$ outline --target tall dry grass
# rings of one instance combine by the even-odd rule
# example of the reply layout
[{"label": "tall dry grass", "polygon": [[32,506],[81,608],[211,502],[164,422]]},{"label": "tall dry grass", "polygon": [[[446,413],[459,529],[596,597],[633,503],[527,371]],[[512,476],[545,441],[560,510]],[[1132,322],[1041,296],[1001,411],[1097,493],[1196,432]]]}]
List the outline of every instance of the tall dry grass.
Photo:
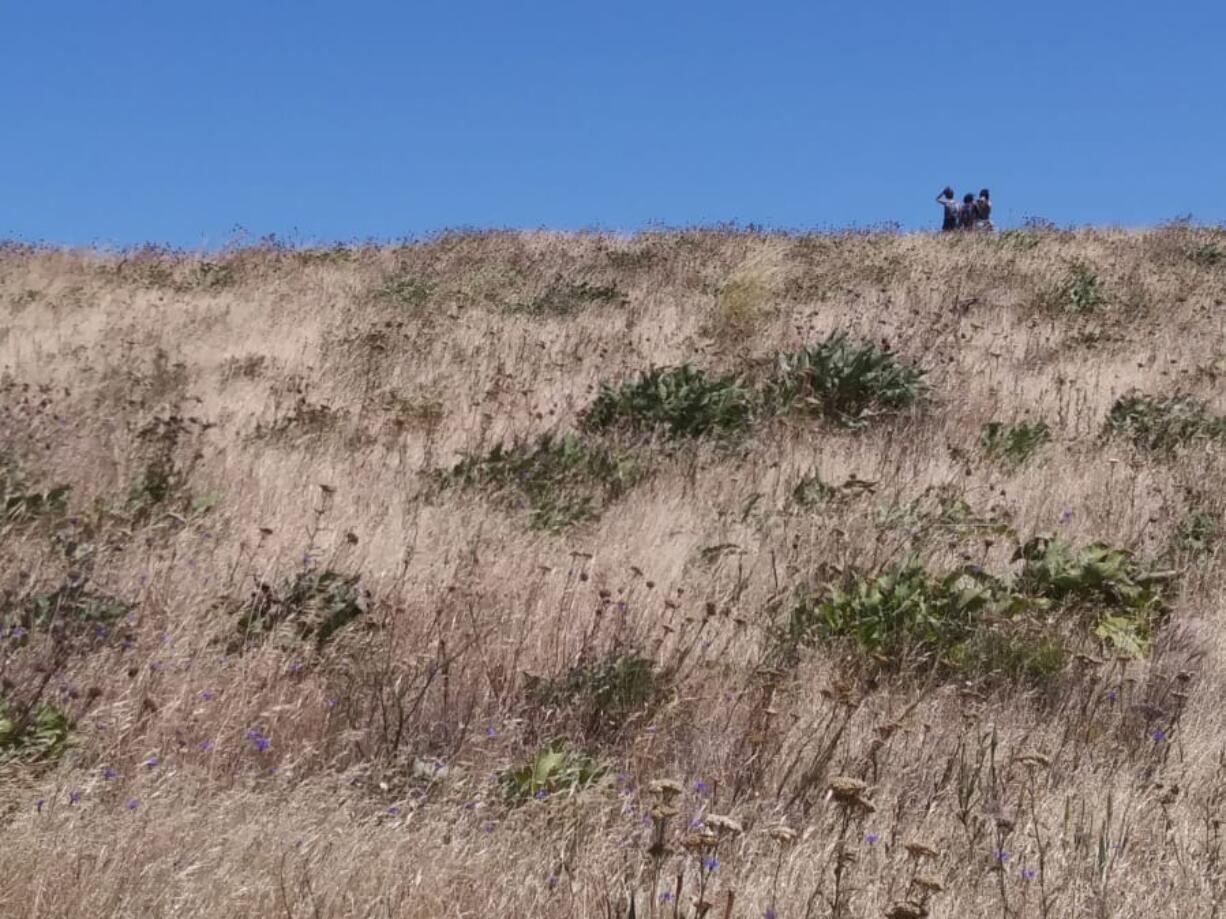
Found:
[{"label": "tall dry grass", "polygon": [[[0,527],[0,675],[10,716],[43,705],[72,719],[70,745],[57,756],[11,746],[0,769],[0,914],[15,916],[621,916],[760,916],[1113,916],[1219,916],[1226,891],[1220,828],[1226,794],[1222,553],[1211,533],[1193,549],[1178,540],[1191,518],[1224,523],[1226,456],[1209,438],[1158,453],[1102,433],[1109,407],[1125,391],[1193,395],[1226,413],[1226,234],[1176,225],[1152,232],[1040,232],[990,236],[792,235],[706,230],[638,235],[457,234],[414,245],[300,252],[268,247],[211,255],[6,248],[0,254],[0,460],[21,471],[27,494],[71,484],[64,509],[12,514]],[[776,656],[782,601],[795,584],[882,570],[914,553],[935,571],[972,562],[1001,573],[1016,569],[1011,540],[924,516],[938,494],[1025,535],[1053,532],[1076,544],[1102,541],[1175,568],[1170,615],[1142,660],[1107,654],[1092,641],[1037,685],[880,660],[838,640]],[[773,357],[837,331],[884,346],[928,371],[928,401],[856,429],[793,415],[765,420],[736,441],[630,443],[646,474],[590,520],[541,531],[511,493],[439,487],[436,471],[500,444],[573,429],[601,383],[685,361],[712,372],[762,375]],[[365,611],[324,643],[287,625],[245,644],[236,624],[250,598],[324,573],[351,575]],[[509,800],[506,776],[551,744],[609,772],[593,783]],[[125,605],[117,621],[18,629],[24,610],[64,586]],[[627,657],[647,662],[653,676],[626,704],[542,692]],[[977,447],[982,424],[1043,419],[1052,440],[1023,466],[989,461]],[[1063,310],[1059,293],[1075,263],[1094,272],[1102,302]],[[797,504],[795,486],[814,472],[826,483],[872,482],[812,507]],[[830,793],[837,776],[863,781],[863,792]],[[656,779],[676,779],[680,793],[651,790]]]}]

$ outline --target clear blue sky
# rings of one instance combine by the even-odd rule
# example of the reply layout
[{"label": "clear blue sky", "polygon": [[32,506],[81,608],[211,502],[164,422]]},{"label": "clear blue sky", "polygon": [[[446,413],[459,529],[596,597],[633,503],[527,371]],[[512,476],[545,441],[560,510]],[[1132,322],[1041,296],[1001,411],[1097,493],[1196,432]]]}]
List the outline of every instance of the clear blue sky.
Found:
[{"label": "clear blue sky", "polygon": [[725,221],[801,228],[897,221],[907,228],[933,227],[940,217],[931,199],[948,182],[960,192],[989,185],[1004,223],[1037,214],[1060,223],[1150,224],[1187,213],[1204,222],[1226,222],[1226,4],[1219,0],[1024,0],[1010,4],[967,0],[793,0],[789,2],[518,0],[331,0],[0,0],[0,237],[70,243],[221,245],[237,228],[304,241],[394,238],[455,226],[635,229],[653,221],[673,225]]}]

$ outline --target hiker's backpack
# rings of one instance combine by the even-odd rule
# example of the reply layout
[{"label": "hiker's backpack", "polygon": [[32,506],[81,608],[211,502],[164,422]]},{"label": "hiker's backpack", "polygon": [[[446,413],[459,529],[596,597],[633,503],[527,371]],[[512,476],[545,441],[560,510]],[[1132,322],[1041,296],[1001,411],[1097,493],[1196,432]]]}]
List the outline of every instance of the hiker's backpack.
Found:
[{"label": "hiker's backpack", "polygon": [[981,198],[975,202],[975,215],[978,220],[987,221],[990,219],[991,209],[991,204],[989,200]]}]

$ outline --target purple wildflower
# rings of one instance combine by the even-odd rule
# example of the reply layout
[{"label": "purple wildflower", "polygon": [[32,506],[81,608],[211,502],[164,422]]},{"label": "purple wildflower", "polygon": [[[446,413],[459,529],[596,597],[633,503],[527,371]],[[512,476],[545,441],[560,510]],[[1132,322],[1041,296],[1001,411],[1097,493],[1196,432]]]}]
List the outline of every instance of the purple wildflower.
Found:
[{"label": "purple wildflower", "polygon": [[659,902],[662,904],[670,903],[673,899],[673,893],[667,892],[662,892],[659,896]]},{"label": "purple wildflower", "polygon": [[151,769],[157,768],[160,763],[160,759],[156,756],[151,756],[142,764]]},{"label": "purple wildflower", "polygon": [[328,708],[333,708],[337,706],[339,701],[337,698],[329,698],[324,701]]},{"label": "purple wildflower", "polygon": [[212,700],[214,696],[213,691],[205,690],[200,693],[200,697],[202,701],[208,701]]},{"label": "purple wildflower", "polygon": [[764,919],[776,919],[776,912],[773,907],[768,907],[765,911],[763,915]]},{"label": "purple wildflower", "polygon": [[492,726],[488,726],[485,732],[485,737],[492,739],[497,736],[497,730]]},{"label": "purple wildflower", "polygon": [[199,750],[206,753],[211,752],[214,746],[212,741],[206,739],[198,745]]},{"label": "purple wildflower", "polygon": [[879,834],[873,833],[865,833],[864,839],[867,844],[872,845],[878,842],[880,838]]},{"label": "purple wildflower", "polygon": [[1168,738],[1166,732],[1161,729],[1154,729],[1150,736],[1155,743],[1160,743],[1165,742]]},{"label": "purple wildflower", "polygon": [[1003,850],[998,849],[993,851],[992,855],[994,860],[1002,864],[1008,861],[1010,854]]},{"label": "purple wildflower", "polygon": [[716,857],[712,856],[707,856],[702,858],[701,862],[702,866],[707,872],[712,872],[719,868],[720,862]]},{"label": "purple wildflower", "polygon": [[74,805],[80,802],[82,795],[82,791],[75,790],[70,792],[68,798],[70,805]]},{"label": "purple wildflower", "polygon": [[36,808],[37,812],[41,814],[45,803],[45,799],[38,799],[36,802]]},{"label": "purple wildflower", "polygon": [[1061,524],[1065,524],[1069,522],[1073,516],[1073,509],[1065,507],[1059,515],[1059,521]]},{"label": "purple wildflower", "polygon": [[112,767],[106,767],[103,772],[103,778],[108,781],[116,779],[118,777],[118,773]]},{"label": "purple wildflower", "polygon": [[694,783],[693,790],[700,795],[708,793],[709,787],[705,781],[699,780]]},{"label": "purple wildflower", "polygon": [[1108,701],[1113,702],[1117,700],[1118,696],[1117,691],[1113,689],[1111,689],[1106,692],[1106,697]]},{"label": "purple wildflower", "polygon": [[1027,868],[1023,868],[1020,873],[1020,877],[1025,881],[1031,881],[1037,876],[1037,872],[1033,869]]},{"label": "purple wildflower", "polygon": [[125,806],[127,810],[132,811],[136,810],[139,806],[139,802],[136,798],[131,798],[126,801]]}]

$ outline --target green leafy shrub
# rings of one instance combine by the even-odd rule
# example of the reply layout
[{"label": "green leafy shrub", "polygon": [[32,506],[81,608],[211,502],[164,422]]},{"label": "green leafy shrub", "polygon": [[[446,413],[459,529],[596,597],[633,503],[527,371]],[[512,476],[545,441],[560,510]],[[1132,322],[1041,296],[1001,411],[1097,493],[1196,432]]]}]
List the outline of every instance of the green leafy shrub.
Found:
[{"label": "green leafy shrub", "polygon": [[19,758],[43,761],[56,761],[67,748],[71,739],[72,723],[68,716],[52,705],[40,704],[27,711],[23,711],[11,705],[4,697],[0,697],[0,761],[11,758]]},{"label": "green leafy shrub", "polygon": [[1182,395],[1160,398],[1133,391],[1118,398],[1109,411],[1106,426],[1108,432],[1129,436],[1138,447],[1149,450],[1168,451],[1188,442],[1216,439],[1226,436],[1226,419],[1212,415],[1204,402]]},{"label": "green leafy shrub", "polygon": [[397,275],[388,278],[375,290],[376,299],[394,306],[407,309],[417,309],[426,305],[435,292],[435,285],[429,281],[410,275]]},{"label": "green leafy shrub", "polygon": [[266,639],[284,625],[299,639],[313,642],[321,648],[340,630],[368,611],[371,594],[358,586],[360,575],[348,575],[329,569],[308,569],[299,572],[277,588],[262,582],[243,604],[237,626],[240,641],[236,648]]},{"label": "green leafy shrub", "polygon": [[1066,612],[1072,612],[1093,623],[1094,632],[1117,651],[1138,656],[1147,650],[1154,626],[1168,611],[1162,588],[1172,573],[1146,571],[1128,552],[1099,543],[1079,548],[1057,538],[1035,537],[1019,549],[1018,556],[1025,562],[1017,581],[1017,589],[1028,596],[1040,598]]},{"label": "green leafy shrub", "polygon": [[564,316],[572,314],[594,304],[617,305],[624,304],[629,299],[616,286],[596,285],[583,281],[578,283],[555,283],[539,296],[528,301],[508,304],[506,312],[536,316]]},{"label": "green leafy shrub", "polygon": [[1212,243],[1202,243],[1189,246],[1185,251],[1187,259],[1198,266],[1208,268],[1216,267],[1226,263],[1226,252]]},{"label": "green leafy shrub", "polygon": [[1019,251],[1029,251],[1037,247],[1040,243],[1040,237],[1038,233],[1030,230],[1010,229],[1002,232],[995,238],[1002,247]]},{"label": "green leafy shrub", "polygon": [[526,700],[535,708],[548,711],[564,711],[572,714],[589,734],[597,735],[618,731],[633,715],[645,713],[659,700],[668,681],[668,673],[648,658],[633,650],[619,649],[595,659],[581,659],[560,676],[549,678],[527,676],[525,686]]},{"label": "green leafy shrub", "polygon": [[793,504],[804,509],[818,506],[831,500],[838,494],[838,490],[824,482],[816,471],[802,477],[793,488],[791,496]]},{"label": "green leafy shrub", "polygon": [[1175,531],[1173,543],[1176,550],[1197,555],[1207,554],[1218,543],[1221,537],[1220,526],[1213,516],[1202,511],[1190,514],[1180,521]]},{"label": "green leafy shrub", "polygon": [[1096,273],[1086,264],[1074,261],[1064,277],[1043,291],[1040,298],[1043,306],[1052,311],[1074,314],[1091,312],[1104,305],[1107,301],[1101,282]]},{"label": "green leafy shrub", "polygon": [[541,749],[528,761],[501,773],[498,780],[506,802],[510,806],[521,805],[531,800],[561,793],[572,794],[598,783],[612,773],[609,767],[584,754],[559,745],[551,745]]},{"label": "green leafy shrub", "polygon": [[1060,638],[1045,632],[1041,625],[1022,621],[999,625],[978,629],[970,639],[950,649],[949,658],[958,670],[972,675],[1001,677],[1007,680],[1043,685],[1050,682],[1063,673],[1071,655],[1069,649]]},{"label": "green leafy shrub", "polygon": [[72,487],[66,485],[59,485],[45,491],[40,491],[29,486],[20,468],[15,462],[6,461],[0,456],[0,523],[29,521],[42,516],[60,514],[65,510]]},{"label": "green leafy shrub", "polygon": [[439,481],[443,486],[491,487],[513,506],[526,506],[535,529],[558,530],[579,522],[597,517],[604,506],[618,498],[642,477],[642,469],[632,454],[600,444],[591,444],[572,433],[559,438],[547,434],[531,442],[496,446],[486,454],[465,457],[450,470],[441,474]]},{"label": "green leafy shrub", "polygon": [[802,586],[793,597],[778,644],[785,659],[819,640],[848,639],[865,651],[891,660],[934,661],[955,672],[1040,677],[1061,672],[1070,646],[1092,636],[1119,653],[1141,656],[1148,650],[1154,627],[1168,611],[1162,589],[1172,573],[1145,571],[1127,552],[1099,544],[1078,548],[1060,540],[1042,537],[1029,540],[1017,553],[1025,563],[1017,578],[997,579],[973,565],[934,575],[914,558],[876,575],[852,574],[840,584],[814,591]]},{"label": "green leafy shrub", "polygon": [[128,636],[127,620],[133,609],[128,603],[103,592],[91,589],[86,575],[77,574],[66,579],[62,585],[53,591],[34,594],[24,599],[0,606],[0,625],[7,629],[10,640],[28,641],[30,632],[50,633],[58,641],[68,643],[60,646],[69,651],[90,649],[105,639],[118,640]]},{"label": "green leafy shrub", "polygon": [[734,376],[711,377],[687,364],[673,368],[653,369],[617,387],[603,384],[597,397],[583,415],[583,427],[588,431],[623,430],[639,432],[660,432],[671,438],[695,437],[710,434],[731,434],[742,431],[750,425],[754,417],[755,399],[753,392]]},{"label": "green leafy shrub", "polygon": [[982,427],[980,438],[980,446],[986,456],[1017,466],[1024,464],[1037,450],[1050,441],[1050,429],[1045,422],[1006,424],[993,420]]},{"label": "green leafy shrub", "polygon": [[803,589],[796,595],[787,626],[787,642],[793,646],[804,646],[819,638],[850,637],[864,650],[891,656],[903,654],[924,657],[943,652],[970,637],[984,612],[998,606],[992,583],[957,570],[941,576],[932,576],[918,560],[912,559],[876,576],[851,578],[846,584],[815,594]]},{"label": "green leafy shrub", "polygon": [[835,332],[822,342],[794,353],[777,355],[774,375],[765,388],[765,400],[777,411],[802,410],[835,418],[843,423],[855,425],[861,424],[874,414],[903,409],[917,402],[926,391],[923,371],[903,363],[892,353],[873,344],[851,342],[843,332]]}]

